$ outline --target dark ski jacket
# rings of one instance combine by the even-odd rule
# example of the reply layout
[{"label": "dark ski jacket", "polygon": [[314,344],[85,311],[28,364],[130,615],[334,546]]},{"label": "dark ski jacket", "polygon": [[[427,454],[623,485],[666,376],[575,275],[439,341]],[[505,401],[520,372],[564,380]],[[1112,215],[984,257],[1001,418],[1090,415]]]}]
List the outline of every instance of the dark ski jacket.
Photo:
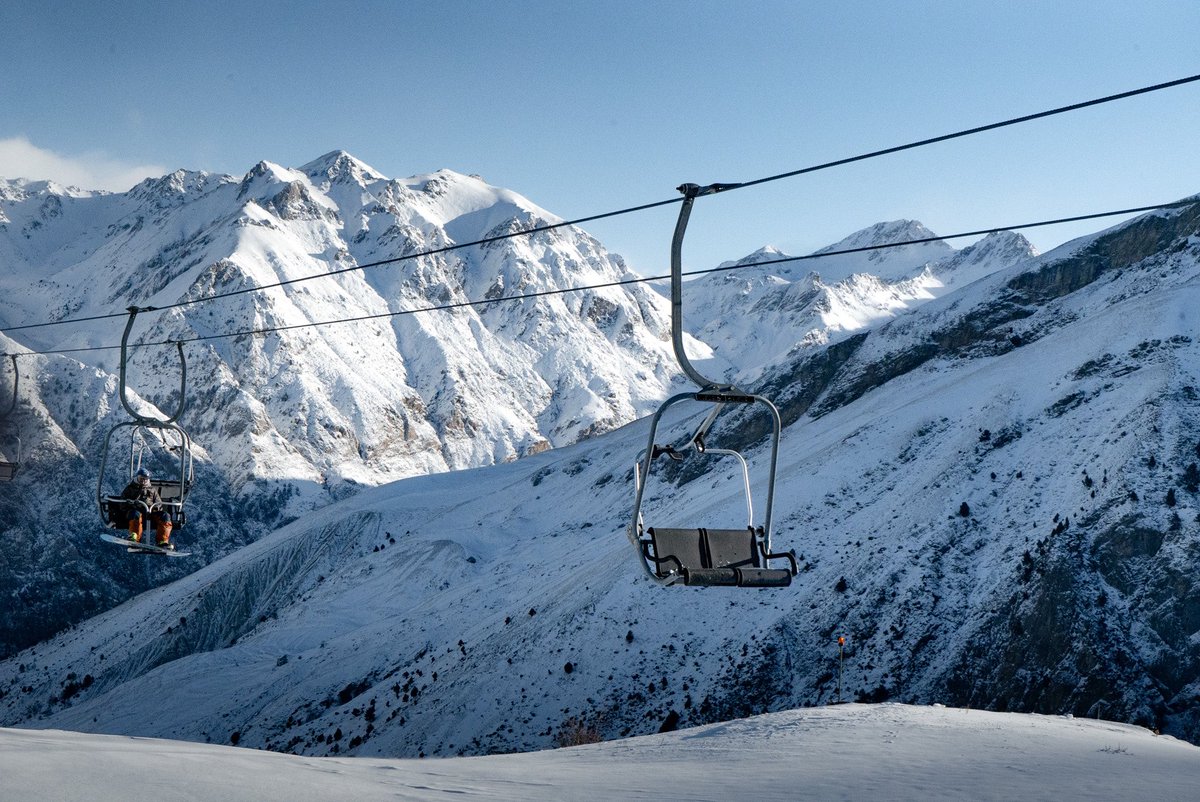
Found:
[{"label": "dark ski jacket", "polygon": [[134,501],[141,501],[151,506],[161,503],[161,497],[157,489],[152,485],[148,485],[143,488],[135,479],[126,487],[122,493],[122,497]]}]

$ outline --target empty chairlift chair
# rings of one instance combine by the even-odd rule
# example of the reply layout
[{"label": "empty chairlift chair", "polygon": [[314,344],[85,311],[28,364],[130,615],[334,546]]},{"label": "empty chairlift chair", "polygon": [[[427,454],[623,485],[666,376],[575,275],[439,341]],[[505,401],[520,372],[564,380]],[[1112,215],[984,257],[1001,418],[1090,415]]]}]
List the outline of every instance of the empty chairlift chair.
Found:
[{"label": "empty chairlift chair", "polygon": [[[684,349],[682,319],[682,242],[695,197],[720,191],[730,185],[699,186],[690,184],[679,187],[684,196],[672,243],[672,341],[675,355],[684,373],[700,387],[699,391],[679,393],[667,399],[652,417],[647,447],[635,466],[635,502],[628,534],[649,577],[662,585],[758,587],[787,587],[798,571],[794,553],[771,551],[771,521],[781,425],[780,413],[769,399],[708,379],[691,364]],[[733,458],[740,466],[748,523],[744,529],[644,526],[642,514],[645,486],[654,464],[661,455],[680,461],[687,449],[698,455]],[[772,423],[765,507],[762,524],[755,524],[749,465],[737,449],[708,447],[705,440],[721,412],[730,404],[743,408],[756,405],[765,409]],[[654,443],[661,419],[669,408],[687,400],[715,405],[681,449]]]}]

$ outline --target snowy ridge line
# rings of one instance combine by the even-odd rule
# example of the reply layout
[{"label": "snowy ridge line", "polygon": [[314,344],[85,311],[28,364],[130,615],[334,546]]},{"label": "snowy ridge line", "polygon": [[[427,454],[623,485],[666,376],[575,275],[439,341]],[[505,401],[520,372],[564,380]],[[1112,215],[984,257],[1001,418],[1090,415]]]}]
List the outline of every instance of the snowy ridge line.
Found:
[{"label": "snowy ridge line", "polygon": [[[807,255],[783,257],[750,263],[737,263],[682,272],[684,276],[696,276],[910,246],[929,243],[1117,216],[1183,208],[1200,203],[1196,198],[1173,202],[1004,226],[834,250],[824,250]],[[472,300],[353,317],[243,330],[187,338],[128,344],[130,349],[189,343],[372,320],[392,318],[419,313],[442,311],[632,285],[670,279],[670,274],[663,274],[574,287],[552,289],[516,295]],[[346,268],[324,274],[304,277],[156,307],[146,307],[141,311],[163,311],[339,274],[493,242],[573,224],[567,221],[540,228],[534,228],[482,240],[411,254],[393,259]],[[55,355],[120,349],[120,344],[51,350],[31,351],[9,354],[0,352],[0,356]],[[10,331],[122,317],[126,312],[16,326],[4,331]],[[659,203],[637,208],[649,208]]]},{"label": "snowy ridge line", "polygon": [[[533,227],[504,234],[404,255],[325,272],[202,297],[149,308],[145,311],[163,311],[197,305],[203,303],[339,275],[479,246],[483,246],[518,237],[525,236],[681,202],[682,198],[654,202],[586,217]],[[9,328],[5,331],[15,331],[73,323],[86,322],[123,317],[125,312],[107,314],[22,325]],[[101,346],[96,348],[37,352],[41,354],[60,354],[91,350],[110,350],[112,346]],[[597,287],[616,286],[615,284],[597,285]],[[217,336],[238,336],[233,334]],[[259,332],[241,332],[242,334]]]},{"label": "snowy ridge line", "polygon": [[232,798],[318,802],[335,799],[441,802],[469,797],[507,802],[653,799],[657,802],[723,800],[865,799],[880,796],[893,800],[1122,800],[1152,796],[1164,800],[1190,800],[1200,776],[1200,749],[1142,728],[1093,719],[890,704],[859,704],[790,710],[679,731],[543,751],[466,758],[416,759],[293,756],[222,745],[53,730],[0,729],[0,768],[9,798],[116,802],[161,796],[164,788],[184,790],[196,802],[225,802]]},{"label": "snowy ridge line", "polygon": [[1169,209],[1182,208],[1196,204],[1199,200],[1193,198],[1169,203],[1067,217],[1035,222],[976,230],[946,235],[936,235],[889,243],[834,250],[824,250],[806,255],[775,258],[747,264],[726,265],[709,269],[683,272],[689,276],[721,272],[751,267],[760,267],[835,256],[882,250],[889,248],[936,242],[967,237],[1019,231],[1024,229],[1097,219],[1128,214],[1137,214]]},{"label": "snowy ridge line", "polygon": [[161,311],[195,305],[203,302],[271,289],[343,274],[451,252],[472,247],[483,246],[510,239],[577,225],[579,224],[677,203],[682,199],[668,199],[577,219],[558,222],[456,244],[335,270],[320,274],[283,280],[269,284],[169,304],[157,308]]}]

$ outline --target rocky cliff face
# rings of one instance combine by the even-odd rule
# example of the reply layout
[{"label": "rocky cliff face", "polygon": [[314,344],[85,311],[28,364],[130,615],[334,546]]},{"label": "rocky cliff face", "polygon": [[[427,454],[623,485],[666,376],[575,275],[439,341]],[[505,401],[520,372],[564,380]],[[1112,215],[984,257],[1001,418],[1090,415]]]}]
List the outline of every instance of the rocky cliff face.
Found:
[{"label": "rocky cliff face", "polygon": [[[168,308],[139,322],[135,342],[187,341],[192,397],[183,424],[210,452],[233,486],[284,475],[296,484],[297,510],[313,505],[312,495],[347,481],[363,485],[436,470],[457,469],[503,461],[613,427],[644,411],[671,381],[671,358],[658,333],[665,325],[660,299],[638,284],[478,307],[467,302],[555,291],[629,277],[623,263],[580,229],[564,228],[466,249],[458,245],[552,223],[558,219],[513,193],[449,172],[392,181],[344,153],[335,152],[295,170],[262,162],[239,179],[182,171],[142,183],[124,195],[59,196],[52,188],[10,184],[0,247],[14,258],[2,281],[16,301],[2,323],[12,326],[53,316],[79,318],[133,304]],[[119,338],[119,320],[24,331],[17,336],[34,349],[113,345]],[[130,379],[146,396],[169,404],[178,382],[174,351],[136,351]],[[113,353],[87,351],[77,357],[110,372],[117,366]],[[354,325],[313,325],[349,317]]]}]

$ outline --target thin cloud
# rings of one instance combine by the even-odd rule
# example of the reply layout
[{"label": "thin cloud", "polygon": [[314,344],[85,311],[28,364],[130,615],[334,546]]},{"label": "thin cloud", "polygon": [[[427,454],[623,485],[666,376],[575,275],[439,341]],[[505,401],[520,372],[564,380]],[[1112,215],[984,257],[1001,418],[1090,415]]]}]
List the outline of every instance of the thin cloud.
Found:
[{"label": "thin cloud", "polygon": [[65,156],[37,146],[24,137],[0,138],[0,178],[38,180],[51,180],[64,185],[90,190],[126,191],[145,178],[162,176],[170,170],[160,165],[134,165],[95,152],[76,156]]}]

